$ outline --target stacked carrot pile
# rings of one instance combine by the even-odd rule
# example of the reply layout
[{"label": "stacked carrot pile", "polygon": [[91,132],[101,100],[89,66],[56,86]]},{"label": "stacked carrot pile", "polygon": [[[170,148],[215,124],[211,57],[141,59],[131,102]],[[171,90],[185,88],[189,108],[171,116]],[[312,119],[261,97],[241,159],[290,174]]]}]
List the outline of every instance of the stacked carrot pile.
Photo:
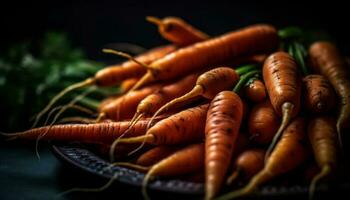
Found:
[{"label": "stacked carrot pile", "polygon": [[12,134],[11,137],[63,141],[75,141],[100,144],[104,147],[108,146],[111,160],[138,152],[139,156],[134,163],[115,163],[145,172],[143,194],[147,197],[146,187],[152,177],[167,177],[182,176],[205,182],[205,199],[212,199],[218,196],[224,185],[240,182],[247,183],[244,187],[218,198],[229,199],[251,193],[261,185],[283,174],[289,173],[313,157],[318,165],[318,172],[312,179],[310,189],[311,194],[319,180],[333,174],[337,165],[337,155],[343,129],[350,125],[350,82],[348,68],[345,61],[333,43],[318,40],[310,46],[308,52],[298,50],[299,43],[288,49],[282,43],[292,40],[285,32],[279,32],[273,26],[265,24],[252,25],[217,37],[211,37],[178,18],[170,17],[163,19],[148,16],[147,20],[158,25],[160,35],[173,44],[156,48],[136,57],[111,49],[106,49],[102,51],[129,58],[124,63],[108,67],[100,71],[93,77],[70,87],[58,95],[38,116],[37,122],[63,94],[74,89],[94,85],[100,87],[120,85],[124,93],[107,99],[101,102],[97,111],[98,118],[87,124],[61,124],[36,128],[20,133]]}]

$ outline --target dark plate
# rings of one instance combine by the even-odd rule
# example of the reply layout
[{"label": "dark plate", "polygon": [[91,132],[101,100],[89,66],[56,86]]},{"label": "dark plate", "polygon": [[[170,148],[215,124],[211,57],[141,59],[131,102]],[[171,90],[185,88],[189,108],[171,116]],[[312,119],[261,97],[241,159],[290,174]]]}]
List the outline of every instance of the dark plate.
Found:
[{"label": "dark plate", "polygon": [[[144,174],[139,172],[122,167],[115,166],[108,169],[110,162],[93,153],[92,151],[84,147],[81,147],[77,145],[70,145],[54,144],[52,149],[56,156],[63,161],[78,168],[94,175],[109,179],[116,175],[116,180],[122,183],[137,187],[141,186]],[[149,184],[149,188],[152,190],[175,193],[183,195],[190,195],[199,196],[203,195],[203,184],[183,181],[174,179],[156,179]],[[307,186],[293,185],[287,186],[265,186],[263,187],[252,195],[250,197],[266,198],[266,199],[286,197],[307,197],[307,193],[308,189]],[[350,190],[349,184],[332,184],[331,186],[323,185],[319,186],[316,193],[321,194],[325,197],[329,195],[339,194],[343,191]]]}]

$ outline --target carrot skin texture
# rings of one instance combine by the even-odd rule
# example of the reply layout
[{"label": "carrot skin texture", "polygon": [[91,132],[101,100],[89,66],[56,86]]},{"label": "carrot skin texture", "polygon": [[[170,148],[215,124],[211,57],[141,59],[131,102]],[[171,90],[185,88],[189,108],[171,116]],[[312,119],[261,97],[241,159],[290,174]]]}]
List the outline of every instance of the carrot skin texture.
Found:
[{"label": "carrot skin texture", "polygon": [[249,116],[248,123],[249,134],[253,141],[258,143],[261,144],[269,144],[272,140],[275,134],[279,127],[280,122],[280,118],[276,113],[269,100],[268,99],[264,101],[254,105],[254,106],[251,111]]},{"label": "carrot skin texture", "polygon": [[216,199],[221,200],[235,198],[250,194],[252,192],[259,186],[264,183],[279,175],[286,173],[294,169],[308,159],[309,153],[309,148],[307,144],[306,127],[306,123],[305,119],[300,117],[293,120],[285,130],[281,138],[277,144],[271,155],[267,160],[263,169],[251,179],[249,183],[243,188],[224,195]]},{"label": "carrot skin texture", "polygon": [[245,96],[250,100],[254,102],[258,102],[263,101],[266,97],[266,89],[264,83],[260,80],[257,79],[253,81],[249,85],[245,87]]},{"label": "carrot skin texture", "polygon": [[[38,138],[41,134],[46,134],[41,138],[42,140],[65,141],[91,142],[93,143],[97,142],[108,143],[112,142],[125,131],[128,127],[128,121],[122,122],[111,122],[107,123],[87,124],[75,124],[53,125],[50,129],[49,126],[32,129],[20,133],[16,133],[16,136],[20,139],[29,139],[34,140]],[[128,136],[133,137],[142,135],[146,133],[147,129],[147,124],[150,120],[141,120],[128,132]],[[48,133],[45,132],[49,129]]]},{"label": "carrot skin texture", "polygon": [[[244,151],[239,155],[235,161],[233,173],[238,173],[237,177],[235,178],[241,178],[244,180],[249,180],[256,174],[263,169],[264,165],[264,159],[265,151],[262,149],[249,149],[245,151]],[[229,180],[230,184],[231,184],[233,180]]]},{"label": "carrot skin texture", "polygon": [[339,105],[339,112],[337,121],[337,125],[338,133],[342,133],[342,129],[349,128],[350,126],[350,76],[349,69],[345,62],[345,59],[343,58],[335,45],[329,42],[324,42],[316,42],[310,46],[309,51],[309,55],[311,60],[312,66],[314,70],[327,78],[334,88],[336,93],[338,97]]},{"label": "carrot skin texture", "polygon": [[[126,61],[125,63],[110,66],[103,69],[97,72],[94,78],[96,81],[96,85],[104,87],[112,86],[117,84],[127,79],[132,78],[137,78],[142,76],[146,73],[147,69],[132,61]],[[144,63],[149,64],[154,61],[163,57],[171,52],[175,51],[176,47],[172,45],[165,46],[157,47],[146,52],[134,58]]]},{"label": "carrot skin texture", "polygon": [[209,104],[204,104],[206,105],[202,105],[182,111],[167,118],[158,122],[147,131],[147,134],[153,135],[153,139],[147,142],[155,145],[177,144],[188,143],[202,140],[204,137],[204,132],[206,116]]},{"label": "carrot skin texture", "polygon": [[251,26],[214,38],[182,48],[150,64],[151,70],[146,73],[136,85],[133,89],[136,89],[149,82],[159,80],[167,80],[182,76],[189,73],[211,66],[216,66],[238,57],[270,52],[277,49],[278,43],[279,42],[277,33],[275,28],[269,25],[260,24]]},{"label": "carrot skin texture", "polygon": [[324,116],[318,116],[311,120],[308,127],[308,136],[315,155],[315,159],[318,164],[320,168],[325,165],[329,165],[334,169],[337,165],[338,150],[337,147],[338,145],[336,131],[335,121],[332,117]]},{"label": "carrot skin texture", "polygon": [[181,148],[178,146],[157,146],[159,147],[154,147],[154,148],[147,151],[141,155],[140,156],[136,161],[136,164],[144,166],[149,166],[153,165],[169,156],[179,150]]},{"label": "carrot skin texture", "polygon": [[176,17],[167,17],[163,19],[158,19],[154,17],[147,17],[146,19],[151,22],[155,23],[159,26],[158,27],[159,32],[163,38],[179,46],[185,46],[206,40],[210,37],[206,34],[195,28],[180,18]]},{"label": "carrot skin texture", "polygon": [[282,52],[276,52],[268,57],[265,61],[263,68],[263,77],[265,84],[271,103],[278,115],[282,116],[282,105],[286,102],[291,102],[294,106],[292,113],[291,113],[293,118],[298,112],[300,107],[301,87],[301,77],[298,71],[297,65],[293,58],[289,54]]},{"label": "carrot skin texture", "polygon": [[205,131],[206,136],[205,145],[205,164],[206,176],[205,193],[206,191],[205,199],[211,199],[218,193],[223,182],[231,160],[226,158],[231,158],[243,116],[243,107],[241,99],[236,93],[229,91],[223,91],[216,95],[212,101],[208,110]]},{"label": "carrot skin texture", "polygon": [[309,75],[303,78],[304,97],[305,99],[305,105],[308,110],[313,113],[326,113],[330,111],[334,106],[336,101],[335,98],[335,94],[332,87],[326,78],[320,75]]}]

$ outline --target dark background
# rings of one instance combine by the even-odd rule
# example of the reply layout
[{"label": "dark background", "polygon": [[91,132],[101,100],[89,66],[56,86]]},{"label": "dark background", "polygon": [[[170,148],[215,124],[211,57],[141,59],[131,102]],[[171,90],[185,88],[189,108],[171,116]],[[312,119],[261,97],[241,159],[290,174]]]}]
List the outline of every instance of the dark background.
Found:
[{"label": "dark background", "polygon": [[88,54],[90,58],[97,59],[103,58],[100,52],[101,47],[107,43],[120,42],[130,42],[148,48],[166,43],[157,33],[156,27],[145,21],[145,16],[150,15],[161,17],[172,15],[181,17],[197,27],[211,35],[217,35],[253,23],[271,23],[279,28],[291,25],[298,25],[305,28],[322,29],[330,33],[344,52],[349,55],[349,32],[347,24],[349,8],[344,1],[261,1],[246,0],[242,1],[226,1],[218,0],[209,2],[203,1],[137,1],[133,0],[117,1],[87,1],[79,0],[70,2],[52,1],[39,3],[20,1],[11,1],[11,5],[1,6],[0,11],[1,32],[0,47],[2,51],[15,42],[40,39],[47,30],[55,30],[67,32],[75,45],[82,47]]},{"label": "dark background", "polygon": [[[148,23],[144,20],[145,16],[150,15],[161,17],[172,15],[181,17],[210,35],[217,35],[253,23],[270,23],[279,28],[291,25],[298,25],[305,28],[320,29],[327,31],[335,40],[345,55],[350,55],[348,22],[349,16],[348,6],[337,1],[313,2],[285,1],[273,2],[266,2],[246,0],[242,1],[214,1],[210,2],[193,1],[86,1],[80,1],[67,2],[56,1],[44,2],[33,2],[11,1],[9,5],[0,5],[0,53],[4,52],[12,44],[24,41],[38,42],[48,30],[67,32],[74,45],[82,48],[91,59],[100,60],[107,59],[100,52],[101,47],[108,43],[125,42],[136,44],[148,48],[167,43],[157,33],[155,26]],[[0,142],[0,199],[51,199],[58,193],[73,187],[91,186],[95,187],[104,184],[63,166],[54,158],[49,149],[49,145],[40,145],[41,162],[35,156],[33,144],[14,142]],[[115,190],[97,195],[85,194],[79,194],[62,198],[74,199],[91,197],[92,199],[118,193],[117,198],[122,199],[121,194],[126,194],[130,197],[140,197],[136,192],[119,186]]]}]

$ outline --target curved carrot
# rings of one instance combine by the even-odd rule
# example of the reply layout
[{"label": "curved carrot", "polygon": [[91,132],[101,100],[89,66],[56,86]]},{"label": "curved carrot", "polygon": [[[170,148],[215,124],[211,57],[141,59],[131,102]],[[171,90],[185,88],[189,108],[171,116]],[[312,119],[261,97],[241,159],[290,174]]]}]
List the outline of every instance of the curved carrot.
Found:
[{"label": "curved carrot", "polygon": [[240,154],[235,161],[233,173],[229,176],[227,180],[227,184],[230,185],[238,178],[242,178],[245,180],[249,180],[256,174],[263,169],[264,165],[264,159],[265,151],[262,149],[248,149]]},{"label": "curved carrot", "polygon": [[154,113],[153,117],[154,117],[178,103],[186,101],[190,99],[198,96],[202,96],[208,99],[214,98],[216,94],[224,90],[227,90],[233,87],[239,78],[237,73],[233,69],[226,67],[219,67],[206,72],[199,76],[197,80],[195,85],[192,90],[180,97],[176,98],[162,106],[158,111]]},{"label": "curved carrot", "polygon": [[210,37],[206,34],[195,28],[180,18],[176,17],[168,17],[161,19],[151,16],[147,16],[146,20],[157,25],[158,27],[159,32],[162,36],[164,38],[172,43],[173,43],[179,46],[185,46],[206,40]]},{"label": "curved carrot", "polygon": [[248,121],[248,130],[250,137],[253,141],[258,143],[261,144],[269,144],[272,140],[275,134],[279,127],[280,122],[280,118],[276,113],[269,100],[268,99],[264,101],[257,104],[255,104],[250,113],[250,115]]},{"label": "curved carrot", "polygon": [[332,87],[326,78],[321,75],[309,75],[305,77],[304,76],[303,81],[304,95],[306,108],[313,113],[325,113],[329,111],[334,107],[335,103],[335,94]]},{"label": "curved carrot", "polygon": [[230,158],[231,158],[235,143],[241,123],[243,114],[243,107],[241,99],[236,93],[229,91],[223,91],[215,96],[210,105],[208,110],[205,131],[206,138],[205,143],[205,199],[211,199],[218,193],[223,182],[230,163]]},{"label": "curved carrot", "polygon": [[143,180],[142,187],[142,193],[145,199],[149,199],[147,192],[147,185],[152,176],[158,176],[174,176],[192,173],[197,171],[204,167],[204,144],[202,143],[200,144],[193,144],[187,147],[176,152],[170,156],[153,165],[145,176]]},{"label": "curved carrot", "polygon": [[347,67],[344,59],[338,50],[335,45],[329,42],[316,42],[310,46],[309,51],[309,55],[312,62],[312,65],[315,70],[327,78],[332,85],[339,99],[339,112],[337,122],[337,130],[339,138],[340,144],[342,147],[342,135],[344,131],[342,129],[350,128],[350,75],[348,67]]},{"label": "curved carrot", "polygon": [[280,137],[283,131],[290,121],[292,117],[296,116],[299,111],[300,107],[301,89],[301,78],[298,69],[297,65],[292,57],[288,54],[284,52],[276,52],[268,57],[265,61],[263,68],[263,78],[265,82],[266,87],[271,103],[275,110],[278,115],[282,116],[282,120],[281,124],[274,137],[266,153],[268,157]]},{"label": "curved carrot", "polygon": [[330,176],[333,172],[334,174],[337,164],[338,151],[337,147],[338,145],[335,120],[331,117],[324,116],[320,116],[311,120],[308,127],[308,136],[314,153],[315,159],[317,163],[321,170],[312,180],[310,186],[309,192],[310,196],[310,199],[312,199],[318,181],[324,178]]},{"label": "curved carrot", "polygon": [[[123,80],[130,78],[139,77],[143,75],[147,70],[147,69],[137,63],[133,61],[127,61],[121,64],[111,66],[103,69],[97,72],[94,77],[91,77],[81,82],[72,85],[67,87],[54,97],[50,101],[45,108],[36,115],[35,120],[32,127],[36,126],[42,116],[63,96],[67,93],[71,91],[76,89],[94,85],[103,87],[108,86],[112,86],[119,83]],[[150,50],[136,57],[136,59],[144,63],[148,64],[158,59],[175,50],[177,48],[172,45],[167,45],[169,46],[158,47]]]},{"label": "curved carrot", "polygon": [[261,80],[254,78],[249,81],[248,82],[244,89],[245,95],[248,99],[254,102],[258,102],[263,101],[266,97],[266,89],[264,84]]},{"label": "curved carrot", "polygon": [[277,176],[288,172],[294,169],[307,159],[308,155],[308,148],[306,140],[306,126],[305,119],[301,118],[298,118],[293,121],[290,124],[285,130],[281,138],[277,143],[276,147],[268,158],[263,169],[259,173],[254,176],[246,186],[241,189],[228,193],[216,199],[223,200],[235,198],[249,194],[255,190],[259,186],[265,182]]},{"label": "curved carrot", "polygon": [[278,36],[275,28],[269,25],[260,24],[258,25],[250,26],[230,33],[185,47],[178,50],[150,64],[147,72],[132,89],[133,91],[150,82],[158,80],[167,80],[179,77],[198,70],[211,66],[216,66],[238,57],[270,52],[277,48],[278,44]]}]

